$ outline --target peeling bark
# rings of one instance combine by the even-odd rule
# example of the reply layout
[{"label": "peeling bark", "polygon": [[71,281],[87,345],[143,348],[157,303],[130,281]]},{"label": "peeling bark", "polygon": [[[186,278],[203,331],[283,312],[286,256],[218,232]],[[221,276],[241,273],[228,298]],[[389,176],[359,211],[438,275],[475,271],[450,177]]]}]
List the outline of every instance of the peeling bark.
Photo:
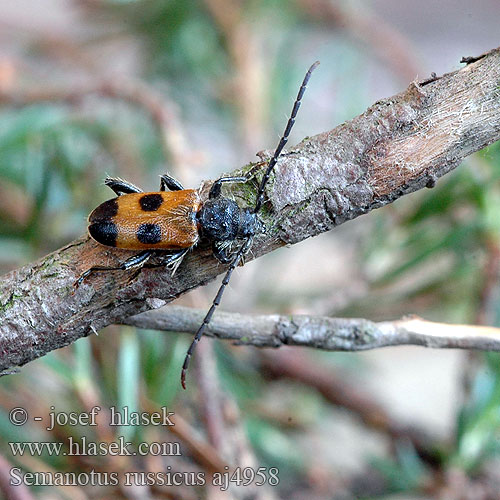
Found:
[{"label": "peeling bark", "polygon": [[[255,240],[249,258],[254,258],[286,244],[292,244],[330,229],[346,221],[389,203],[406,194],[434,184],[438,178],[455,168],[468,155],[500,139],[500,49],[495,49],[459,70],[421,83],[413,81],[406,91],[376,103],[361,115],[332,130],[304,140],[280,159],[267,190],[268,200],[261,215],[268,231]],[[110,272],[93,275],[73,294],[73,283],[80,273],[93,265],[114,265],[130,256],[130,252],[105,248],[86,238],[82,238],[45,257],[36,263],[14,271],[3,277],[0,286],[0,368],[4,373],[89,334],[107,325],[144,311],[156,308],[191,289],[206,283],[225,270],[213,257],[208,247],[201,245],[188,255],[175,275],[164,269],[146,269],[132,282],[130,273]],[[251,204],[256,192],[256,182],[232,186],[232,194],[243,204]],[[251,172],[259,177],[265,167],[265,162],[244,166],[239,172]]]}]

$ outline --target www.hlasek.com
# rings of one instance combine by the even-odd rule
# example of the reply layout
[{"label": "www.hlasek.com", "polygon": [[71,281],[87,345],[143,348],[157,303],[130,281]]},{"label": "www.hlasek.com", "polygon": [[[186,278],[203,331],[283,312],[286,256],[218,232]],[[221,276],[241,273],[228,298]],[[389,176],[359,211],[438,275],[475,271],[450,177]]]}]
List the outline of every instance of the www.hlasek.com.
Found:
[{"label": "www.hlasek.com", "polygon": [[69,436],[66,442],[8,442],[13,457],[26,455],[35,456],[49,455],[47,456],[148,456],[181,456],[180,447],[180,443],[176,442],[141,442],[135,445],[121,436],[116,441],[108,442],[96,442],[88,439],[84,436],[78,439]]}]

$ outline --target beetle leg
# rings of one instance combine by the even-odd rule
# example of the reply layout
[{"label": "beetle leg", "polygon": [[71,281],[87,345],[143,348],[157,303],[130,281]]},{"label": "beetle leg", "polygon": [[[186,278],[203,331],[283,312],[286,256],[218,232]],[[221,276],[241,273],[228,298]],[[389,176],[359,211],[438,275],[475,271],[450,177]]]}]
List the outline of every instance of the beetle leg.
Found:
[{"label": "beetle leg", "polygon": [[123,271],[132,269],[137,268],[142,268],[146,261],[150,258],[154,251],[149,250],[145,250],[134,256],[128,259],[120,265],[115,267],[98,266],[94,266],[88,269],[80,275],[74,284],[75,289],[79,287],[84,280],[91,274],[94,272],[112,271],[123,270]]},{"label": "beetle leg", "polygon": [[189,248],[185,249],[170,255],[167,260],[160,264],[148,264],[146,263],[140,267],[138,267],[134,273],[128,281],[128,284],[130,284],[136,280],[143,269],[148,268],[146,269],[155,268],[166,267],[172,271],[171,275],[173,276],[180,265],[184,257],[189,250]]},{"label": "beetle leg", "polygon": [[149,269],[150,268],[168,267],[168,268],[172,269],[172,275],[174,275],[177,269],[181,263],[184,257],[191,248],[186,248],[170,255],[167,260],[159,264],[146,264],[144,267]]},{"label": "beetle leg", "polygon": [[104,182],[104,184],[111,188],[118,196],[125,194],[136,193],[140,193],[144,191],[133,184],[123,180],[119,178],[113,178],[107,177]]},{"label": "beetle leg", "polygon": [[221,193],[222,183],[227,182],[246,182],[248,179],[244,176],[237,177],[223,177],[215,181],[212,185],[209,194],[209,199],[214,199],[219,197]]},{"label": "beetle leg", "polygon": [[163,174],[161,175],[160,176],[160,191],[165,191],[168,189],[167,188],[171,191],[183,190],[184,188],[181,183],[167,174]]},{"label": "beetle leg", "polygon": [[185,255],[186,255],[190,248],[188,248],[184,250],[179,252],[178,253],[173,255],[166,264],[166,266],[170,268],[172,272],[172,276],[174,275],[181,263]]},{"label": "beetle leg", "polygon": [[228,256],[226,252],[226,250],[229,245],[224,243],[227,243],[225,242],[218,242],[214,241],[213,243],[212,241],[212,250],[213,254],[222,264],[226,264],[230,262],[232,259],[232,257]]},{"label": "beetle leg", "polygon": [[[222,264],[226,264],[232,261],[235,252],[230,253],[232,254],[228,256],[227,249],[231,246],[231,242],[225,241],[214,242],[212,244],[212,251],[214,255]],[[245,254],[243,254],[240,260],[239,266],[243,266],[245,261]]]}]

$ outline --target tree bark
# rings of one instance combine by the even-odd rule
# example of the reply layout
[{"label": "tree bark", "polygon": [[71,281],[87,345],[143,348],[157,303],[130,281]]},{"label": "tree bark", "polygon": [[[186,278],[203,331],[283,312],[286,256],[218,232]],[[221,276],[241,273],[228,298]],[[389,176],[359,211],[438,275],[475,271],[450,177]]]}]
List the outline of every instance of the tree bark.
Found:
[{"label": "tree bark", "polygon": [[[500,139],[500,48],[473,59],[461,70],[421,82],[413,81],[404,92],[377,102],[361,115],[332,130],[306,139],[283,155],[267,188],[267,201],[260,215],[268,230],[255,240],[248,258],[254,258],[284,245],[295,243],[325,231],[424,187],[432,187],[438,178],[457,167],[466,156]],[[110,272],[91,275],[73,295],[73,284],[81,272],[94,265],[116,265],[129,257],[131,252],[105,248],[86,237],[82,237],[36,262],[4,276],[0,285],[0,369],[4,373],[89,334],[107,325],[147,310],[156,308],[186,292],[211,280],[226,269],[213,258],[209,247],[201,244],[186,257],[175,275],[165,269],[146,269],[132,282],[130,272]],[[257,182],[231,186],[231,193],[242,206],[254,204]],[[233,174],[250,173],[258,179],[266,165],[265,161],[244,166]]]}]

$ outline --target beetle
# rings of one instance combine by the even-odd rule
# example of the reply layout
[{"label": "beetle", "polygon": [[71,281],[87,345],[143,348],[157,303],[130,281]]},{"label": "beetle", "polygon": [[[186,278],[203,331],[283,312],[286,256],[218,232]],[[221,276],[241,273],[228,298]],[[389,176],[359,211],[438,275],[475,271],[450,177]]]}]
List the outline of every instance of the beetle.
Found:
[{"label": "beetle", "polygon": [[[220,302],[225,289],[235,268],[241,263],[251,247],[254,236],[266,229],[257,215],[263,204],[265,187],[287,141],[297,115],[310,75],[319,64],[317,60],[307,71],[294,103],[291,114],[282,136],[259,184],[254,207],[242,208],[233,200],[222,196],[222,183],[245,182],[249,179],[245,176],[233,176],[221,177],[212,184],[207,200],[203,200],[199,189],[186,189],[176,180],[167,174],[160,175],[160,190],[156,192],[144,192],[136,186],[119,178],[106,178],[105,183],[118,196],[99,205],[89,216],[88,232],[92,239],[105,246],[140,251],[117,267],[95,266],[83,272],[75,282],[75,289],[93,272],[141,269],[151,257],[162,251],[168,255],[162,265],[173,267],[174,272],[185,256],[202,238],[211,242],[213,254],[221,263],[229,265],[220,287],[186,354],[181,372],[181,385],[186,390],[186,375],[190,360],[196,347]],[[244,240],[239,249],[232,255],[227,255],[227,245],[237,240]]]}]

